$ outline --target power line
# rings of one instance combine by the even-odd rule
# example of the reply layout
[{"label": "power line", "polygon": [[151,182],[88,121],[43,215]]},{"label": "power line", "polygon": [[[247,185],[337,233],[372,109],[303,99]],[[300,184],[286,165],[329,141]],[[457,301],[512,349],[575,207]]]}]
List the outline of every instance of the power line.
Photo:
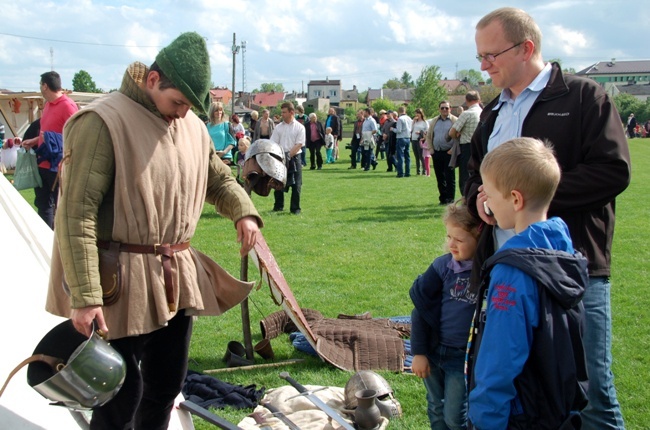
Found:
[{"label": "power line", "polygon": [[[139,48],[162,48],[167,45],[134,45],[114,44],[102,43],[84,42],[53,39],[22,35],[0,32],[0,35],[2,35],[20,38],[53,42],[62,43],[95,46],[116,47]],[[217,42],[210,44],[214,45],[225,45],[225,43]]]}]

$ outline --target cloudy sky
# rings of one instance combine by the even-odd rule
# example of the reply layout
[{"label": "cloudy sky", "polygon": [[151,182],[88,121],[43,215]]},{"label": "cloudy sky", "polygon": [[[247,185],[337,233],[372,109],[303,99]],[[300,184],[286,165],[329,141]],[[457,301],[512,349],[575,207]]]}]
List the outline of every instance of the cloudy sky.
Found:
[{"label": "cloudy sky", "polygon": [[[454,79],[457,70],[480,69],[475,59],[474,26],[481,16],[505,3],[492,0],[430,1],[422,0],[293,0],[254,1],[250,0],[139,0],[126,1],[99,0],[0,0],[3,25],[0,31],[0,87],[14,91],[38,91],[39,75],[53,68],[62,75],[64,87],[72,89],[72,76],[81,69],[88,71],[98,87],[107,90],[119,87],[125,66],[136,59],[150,65],[159,50],[184,31],[196,31],[206,38],[211,58],[213,84],[232,87],[232,39],[235,32],[238,46],[245,40],[245,90],[250,91],[267,82],[282,83],[286,91],[305,89],[311,79],[340,79],[344,89],[378,88],[390,78],[400,77],[405,70],[416,79],[424,66],[438,65],[444,78]],[[525,9],[536,20],[544,35],[542,51],[545,59],[560,58],[564,68],[580,70],[598,61],[647,59],[650,10],[645,0],[576,0],[548,1],[513,1],[511,5]],[[236,91],[242,90],[242,53],[236,57]]]}]

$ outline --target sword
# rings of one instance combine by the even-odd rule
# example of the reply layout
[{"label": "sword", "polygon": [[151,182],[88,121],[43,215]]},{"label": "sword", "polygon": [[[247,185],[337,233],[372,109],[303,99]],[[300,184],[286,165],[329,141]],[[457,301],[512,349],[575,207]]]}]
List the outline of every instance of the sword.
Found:
[{"label": "sword", "polygon": [[289,427],[290,430],[301,430],[300,428],[277,408],[268,401],[261,401],[261,405],[267,409],[276,417]]},{"label": "sword", "polygon": [[347,430],[355,430],[353,426],[342,417],[341,415],[306,388],[291,377],[288,372],[280,372],[279,376],[287,381],[303,395],[312,402],[312,403]]}]

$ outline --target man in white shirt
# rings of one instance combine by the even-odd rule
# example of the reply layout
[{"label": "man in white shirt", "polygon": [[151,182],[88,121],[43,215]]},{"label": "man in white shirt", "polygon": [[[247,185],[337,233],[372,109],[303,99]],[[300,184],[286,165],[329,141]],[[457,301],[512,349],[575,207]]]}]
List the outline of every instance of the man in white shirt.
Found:
[{"label": "man in white shirt", "polygon": [[469,90],[465,96],[465,100],[467,107],[459,116],[457,120],[449,131],[449,136],[453,139],[459,139],[460,152],[456,164],[459,168],[459,188],[461,195],[465,195],[464,189],[466,181],[469,176],[468,167],[468,163],[470,156],[470,142],[479,122],[482,109],[480,105],[480,96],[478,92],[474,90]]},{"label": "man in white shirt", "polygon": [[280,211],[284,210],[284,192],[288,192],[291,187],[291,194],[290,209],[291,213],[297,215],[301,213],[300,202],[300,195],[302,183],[302,164],[300,159],[300,155],[305,145],[305,130],[304,126],[294,119],[294,105],[290,102],[284,102],[281,106],[282,117],[283,121],[278,124],[274,129],[272,134],[270,140],[280,145],[285,154],[287,169],[287,183],[284,191],[274,191],[274,199],[275,199],[273,211]]},{"label": "man in white shirt", "polygon": [[395,131],[397,135],[395,162],[397,173],[397,177],[410,177],[410,140],[412,123],[412,119],[407,115],[405,106],[400,106],[398,109],[399,116],[395,127]]}]

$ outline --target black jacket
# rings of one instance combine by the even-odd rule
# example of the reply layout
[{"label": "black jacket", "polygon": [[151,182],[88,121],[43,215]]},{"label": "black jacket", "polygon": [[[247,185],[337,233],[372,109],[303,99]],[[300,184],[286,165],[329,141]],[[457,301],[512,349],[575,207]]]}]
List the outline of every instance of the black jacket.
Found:
[{"label": "black jacket", "polygon": [[[551,142],[562,171],[562,178],[547,216],[559,216],[567,223],[575,248],[588,258],[590,276],[609,276],[615,217],[615,197],[629,186],[631,169],[628,145],[621,124],[621,119],[613,102],[599,85],[592,80],[573,76],[564,76],[558,64],[554,62],[549,82],[533,105],[523,123],[521,136],[545,139]],[[498,97],[483,109],[479,124],[471,140],[471,156],[468,166],[470,173],[465,190],[470,210],[476,215],[476,199],[478,188],[482,183],[479,170],[481,162],[487,152],[488,139],[493,130],[499,111],[492,111],[499,101]],[[482,236],[492,235],[492,228],[485,228]],[[493,252],[488,249],[477,254],[489,255]]]}]

